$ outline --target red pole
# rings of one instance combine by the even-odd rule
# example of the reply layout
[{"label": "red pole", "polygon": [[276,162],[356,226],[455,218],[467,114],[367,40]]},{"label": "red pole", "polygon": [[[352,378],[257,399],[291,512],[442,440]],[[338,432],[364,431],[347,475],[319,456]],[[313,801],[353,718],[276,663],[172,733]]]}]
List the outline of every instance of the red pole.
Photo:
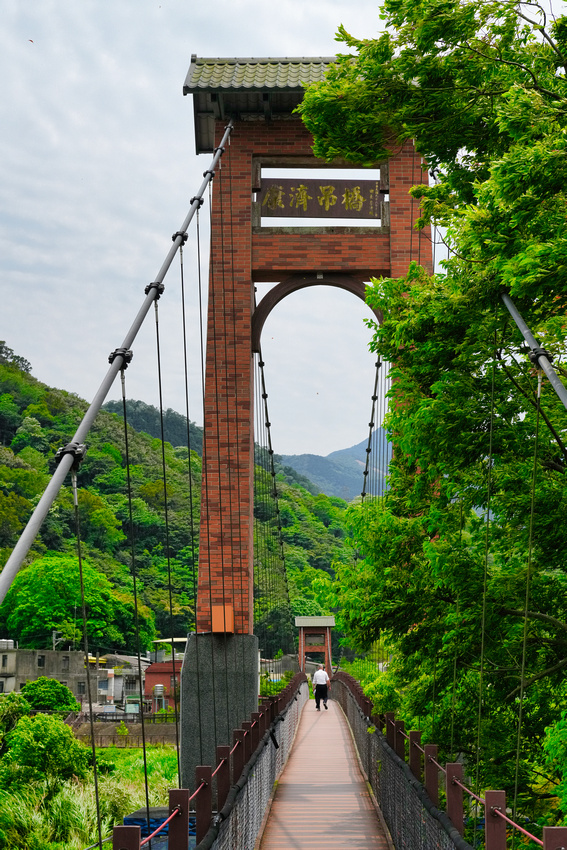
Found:
[{"label": "red pole", "polygon": [[414,776],[421,782],[422,774],[422,753],[420,748],[421,744],[421,730],[409,731],[409,763],[410,769]]},{"label": "red pole", "polygon": [[212,770],[210,766],[197,766],[195,772],[196,790],[203,784],[204,785],[194,798],[196,813],[196,843],[199,844],[206,834],[209,828],[212,816],[212,780],[211,778]]},{"label": "red pole", "polygon": [[394,722],[395,716],[393,712],[385,712],[385,722],[386,728],[385,733],[387,742],[392,749],[395,749],[395,731]]},{"label": "red pole", "polygon": [[241,725],[246,734],[244,740],[244,755],[245,763],[247,763],[251,757],[252,753],[252,746],[251,725],[251,721],[243,721]]},{"label": "red pole", "polygon": [[463,803],[463,789],[453,781],[456,779],[462,782],[463,776],[463,767],[461,763],[446,763],[446,787],[447,815],[462,837],[464,830]]},{"label": "red pole", "polygon": [[234,750],[232,762],[232,781],[234,785],[239,779],[242,773],[245,764],[244,753],[244,729],[233,730],[233,745],[238,742],[238,746]]},{"label": "red pole", "polygon": [[168,826],[168,850],[188,850],[189,837],[188,833],[189,829],[189,799],[190,793],[188,789],[173,789],[169,791],[169,816],[178,806],[179,810],[179,815],[170,822]]},{"label": "red pole", "polygon": [[405,729],[405,722],[402,720],[396,720],[395,723],[395,750],[398,756],[405,762],[405,739],[404,735]]},{"label": "red pole", "polygon": [[251,716],[253,724],[254,724],[251,731],[252,733],[252,750],[254,753],[259,744],[261,733],[261,722],[262,714],[259,712],[253,712]]},{"label": "red pole", "polygon": [[489,790],[485,792],[485,846],[486,850],[506,850],[506,821],[502,818],[498,816],[497,811],[506,812],[506,798],[505,791],[497,790]]},{"label": "red pole", "polygon": [[437,761],[438,753],[438,745],[434,744],[426,744],[424,748],[424,762],[425,784],[426,790],[433,804],[438,807],[439,801],[439,792],[438,769],[433,760]]},{"label": "red pole", "polygon": [[122,825],[113,827],[113,850],[140,850],[141,832],[140,826],[128,825],[130,826]]},{"label": "red pole", "polygon": [[216,748],[217,765],[220,765],[216,777],[217,799],[217,810],[220,811],[224,805],[230,789],[230,747],[225,745],[221,745]]},{"label": "red pole", "polygon": [[566,850],[567,846],[567,827],[544,827],[543,832],[543,850]]}]

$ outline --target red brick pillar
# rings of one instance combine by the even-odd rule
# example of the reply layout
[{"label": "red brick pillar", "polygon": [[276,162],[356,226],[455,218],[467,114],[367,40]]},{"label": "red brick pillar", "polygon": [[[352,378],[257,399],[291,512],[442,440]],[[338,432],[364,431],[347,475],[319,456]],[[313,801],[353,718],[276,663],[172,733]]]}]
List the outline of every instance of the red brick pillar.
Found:
[{"label": "red brick pillar", "polygon": [[250,263],[251,173],[250,155],[236,131],[236,138],[224,156],[213,182],[213,196],[204,414],[204,433],[197,619],[197,631],[230,632],[250,635],[253,631],[252,602],[253,429],[253,373],[250,341],[253,292]]},{"label": "red brick pillar", "polygon": [[428,170],[423,164],[420,156],[416,153],[413,141],[406,141],[396,155],[389,160],[390,266],[390,277],[398,278],[407,274],[409,265],[412,260],[424,266],[428,271],[432,271],[432,257],[430,227],[417,231],[413,225],[420,214],[419,201],[411,197],[409,191],[413,185],[428,184]]},{"label": "red brick pillar", "polygon": [[[292,275],[310,285],[316,283],[338,285],[337,276],[344,274],[360,282],[379,275],[404,276],[411,258],[430,266],[431,248],[427,233],[412,229],[420,207],[408,194],[412,185],[428,180],[412,142],[405,143],[389,163],[390,228],[341,228],[329,226],[310,230],[308,237],[297,229],[262,228],[253,226],[253,192],[262,163],[320,167],[325,164],[312,159],[312,139],[299,120],[237,121],[230,142],[213,183],[213,200],[206,367],[202,493],[197,614],[197,632],[251,634],[253,630],[253,378],[251,336],[255,281],[281,281]],[[221,138],[225,125],[217,124],[217,139]]]}]

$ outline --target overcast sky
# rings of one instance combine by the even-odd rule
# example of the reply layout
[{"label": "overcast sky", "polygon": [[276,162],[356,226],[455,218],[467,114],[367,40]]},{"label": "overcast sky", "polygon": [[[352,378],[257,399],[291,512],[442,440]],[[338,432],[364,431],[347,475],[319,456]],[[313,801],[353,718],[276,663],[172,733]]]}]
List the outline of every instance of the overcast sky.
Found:
[{"label": "overcast sky", "polygon": [[[107,371],[107,355],[121,344],[143,300],[145,286],[154,279],[199,186],[211,156],[195,154],[191,97],[181,95],[192,52],[202,57],[331,56],[339,49],[334,37],[339,23],[355,34],[370,38],[379,31],[378,4],[371,0],[208,0],[4,0],[0,39],[1,97],[0,134],[0,339],[32,363],[32,374],[47,384],[71,391],[90,401]],[[326,454],[357,443],[367,436],[375,358],[367,351],[370,335],[362,320],[371,314],[358,299],[326,286],[298,292],[280,303],[265,325],[262,341],[275,452]],[[180,349],[179,274],[176,268],[166,278],[166,292],[159,302],[163,350],[164,406],[185,412]],[[153,311],[133,347],[134,359],[127,372],[127,396],[158,404]],[[193,229],[184,257],[193,338],[198,342],[196,236]],[[191,352],[191,371],[199,374],[197,342]],[[191,419],[201,422],[198,399],[192,404]],[[117,384],[108,398],[120,397]]]}]

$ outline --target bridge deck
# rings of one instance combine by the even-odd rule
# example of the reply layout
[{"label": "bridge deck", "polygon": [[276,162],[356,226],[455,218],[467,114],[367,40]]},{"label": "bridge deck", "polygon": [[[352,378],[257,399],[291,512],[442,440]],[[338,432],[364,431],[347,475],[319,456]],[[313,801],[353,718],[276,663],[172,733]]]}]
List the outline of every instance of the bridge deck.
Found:
[{"label": "bridge deck", "polygon": [[339,706],[330,699],[327,710],[316,711],[314,701],[310,700],[305,705],[292,750],[275,792],[266,825],[259,846],[259,850],[330,850],[336,848],[355,850],[391,850],[392,846],[377,814],[360,770],[356,753],[348,725]]}]

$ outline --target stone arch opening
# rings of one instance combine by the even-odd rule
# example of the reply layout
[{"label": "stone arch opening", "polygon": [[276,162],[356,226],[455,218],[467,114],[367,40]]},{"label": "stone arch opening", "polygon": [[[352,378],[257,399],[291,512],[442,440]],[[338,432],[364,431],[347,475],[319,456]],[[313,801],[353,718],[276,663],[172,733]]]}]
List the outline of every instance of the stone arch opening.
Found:
[{"label": "stone arch opening", "polygon": [[[293,292],[312,286],[332,286],[350,292],[365,303],[365,282],[346,274],[331,274],[313,273],[311,274],[298,274],[290,275],[278,284],[271,288],[258,304],[252,316],[251,339],[251,352],[259,352],[261,335],[265,322],[276,305]],[[382,321],[381,312],[373,310],[378,322]]]}]

